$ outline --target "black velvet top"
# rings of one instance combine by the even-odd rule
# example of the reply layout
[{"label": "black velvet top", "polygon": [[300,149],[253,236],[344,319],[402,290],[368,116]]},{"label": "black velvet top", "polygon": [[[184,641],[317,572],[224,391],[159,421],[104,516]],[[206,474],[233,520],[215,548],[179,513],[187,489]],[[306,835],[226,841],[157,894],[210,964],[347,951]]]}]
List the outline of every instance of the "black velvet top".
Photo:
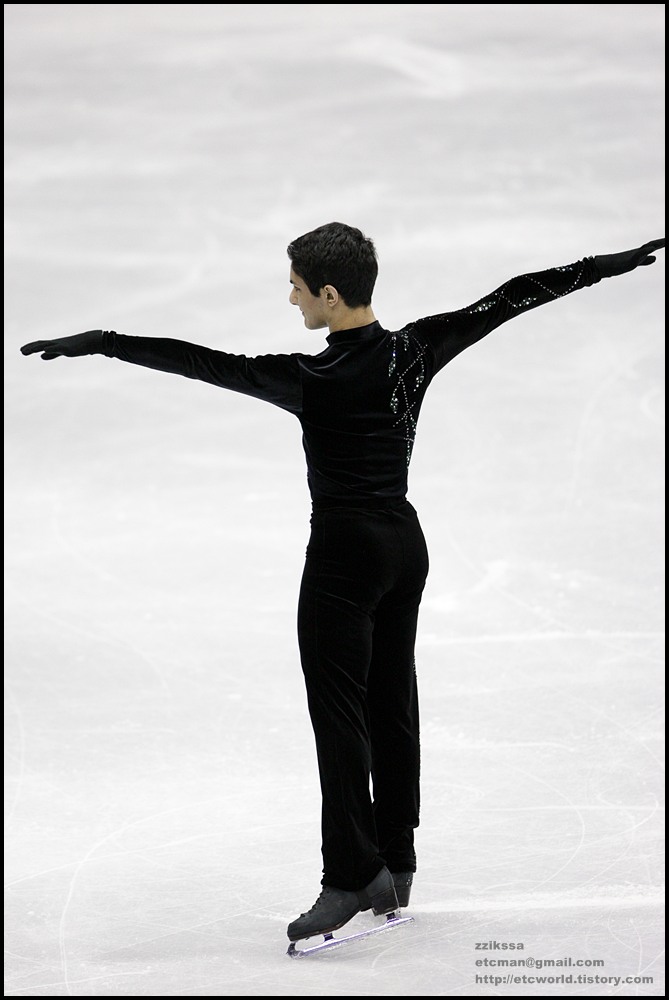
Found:
[{"label": "black velvet top", "polygon": [[318,355],[274,354],[248,358],[172,339],[137,337],[105,332],[104,353],[109,357],[202,381],[264,400],[293,413],[301,423],[309,487],[314,504],[366,505],[404,499],[407,489],[408,468],[422,402],[434,375],[461,352],[513,317],[601,280],[592,257],[569,265],[516,277],[466,308],[417,320],[398,331],[388,331],[378,323],[328,334],[328,347]]}]

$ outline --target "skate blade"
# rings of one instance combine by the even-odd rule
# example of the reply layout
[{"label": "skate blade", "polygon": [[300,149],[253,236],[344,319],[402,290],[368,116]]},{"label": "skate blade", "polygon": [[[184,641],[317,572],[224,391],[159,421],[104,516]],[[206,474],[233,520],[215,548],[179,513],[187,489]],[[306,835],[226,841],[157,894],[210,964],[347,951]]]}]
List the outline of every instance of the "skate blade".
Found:
[{"label": "skate blade", "polygon": [[410,916],[402,917],[393,913],[388,915],[385,923],[339,938],[335,938],[332,933],[324,934],[324,940],[319,944],[301,949],[296,948],[296,942],[291,942],[286,954],[292,958],[302,958],[314,955],[392,930],[396,928],[413,922],[414,918]]}]

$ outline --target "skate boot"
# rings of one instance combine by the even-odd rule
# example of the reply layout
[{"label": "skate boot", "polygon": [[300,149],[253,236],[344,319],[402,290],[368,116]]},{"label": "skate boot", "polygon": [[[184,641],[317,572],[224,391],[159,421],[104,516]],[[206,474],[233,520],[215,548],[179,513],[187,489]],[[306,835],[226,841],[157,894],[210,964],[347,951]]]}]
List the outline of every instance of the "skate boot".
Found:
[{"label": "skate boot", "polygon": [[327,935],[341,927],[353,918],[358,912],[371,909],[375,915],[391,913],[398,909],[398,903],[392,876],[385,866],[364,889],[356,891],[346,891],[328,886],[324,886],[317,900],[310,910],[289,924],[287,932],[290,941],[294,942],[319,934]]},{"label": "skate boot", "polygon": [[413,879],[413,872],[400,872],[392,875],[399,906],[404,907],[408,906],[409,902]]}]

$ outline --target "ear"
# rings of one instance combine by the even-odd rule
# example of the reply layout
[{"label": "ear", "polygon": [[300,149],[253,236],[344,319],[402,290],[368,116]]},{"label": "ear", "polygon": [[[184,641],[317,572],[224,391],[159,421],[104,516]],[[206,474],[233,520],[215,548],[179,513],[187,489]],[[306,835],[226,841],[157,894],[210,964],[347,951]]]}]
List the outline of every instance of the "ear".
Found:
[{"label": "ear", "polygon": [[328,306],[332,307],[336,305],[339,300],[339,294],[336,288],[331,285],[325,285],[322,289],[322,296]]}]

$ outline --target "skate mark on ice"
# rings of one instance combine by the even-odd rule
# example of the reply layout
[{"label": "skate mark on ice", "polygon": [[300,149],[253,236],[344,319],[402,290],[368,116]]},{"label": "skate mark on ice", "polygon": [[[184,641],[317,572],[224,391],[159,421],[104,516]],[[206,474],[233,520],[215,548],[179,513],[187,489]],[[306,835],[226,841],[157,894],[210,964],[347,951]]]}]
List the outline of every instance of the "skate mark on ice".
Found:
[{"label": "skate mark on ice", "polygon": [[[634,359],[624,358],[605,376],[594,390],[585,404],[577,432],[573,455],[571,480],[566,492],[564,507],[564,512],[568,513],[576,502],[578,483],[585,458],[587,429],[602,397],[618,382],[622,381],[629,374],[630,366]],[[645,337],[638,346],[637,356],[645,345],[650,343],[650,337]],[[644,409],[642,400],[640,406],[645,416],[650,416]]]},{"label": "skate mark on ice", "polygon": [[640,887],[633,887],[633,891],[626,893],[574,896],[576,895],[540,893],[517,894],[501,899],[453,899],[446,901],[412,905],[412,911],[418,915],[458,913],[472,913],[477,914],[495,912],[541,910],[568,910],[578,911],[592,909],[601,909],[607,912],[617,909],[664,907],[663,890],[659,887],[648,892],[638,891]]}]

